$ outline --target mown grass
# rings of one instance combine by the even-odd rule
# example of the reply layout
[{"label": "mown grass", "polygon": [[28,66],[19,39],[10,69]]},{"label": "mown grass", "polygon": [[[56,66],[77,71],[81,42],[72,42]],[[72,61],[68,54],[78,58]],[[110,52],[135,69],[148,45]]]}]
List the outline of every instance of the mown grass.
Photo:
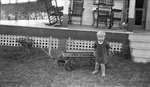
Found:
[{"label": "mown grass", "polygon": [[129,59],[123,59],[125,58],[115,56],[111,57],[111,68],[107,69],[106,76],[105,78],[101,77],[100,73],[96,75],[92,75],[93,66],[91,66],[86,62],[80,62],[79,60],[76,66],[74,66],[74,70],[70,72],[66,71],[65,71],[63,67],[58,67],[56,61],[56,60],[49,58],[44,52],[39,49],[35,48],[31,50],[30,50],[28,54],[24,49],[25,48],[11,47],[0,47],[0,87],[6,86],[7,87],[11,85],[11,86],[16,87],[18,87],[13,84],[17,84],[21,87],[150,87],[150,64],[140,64],[134,63]]}]

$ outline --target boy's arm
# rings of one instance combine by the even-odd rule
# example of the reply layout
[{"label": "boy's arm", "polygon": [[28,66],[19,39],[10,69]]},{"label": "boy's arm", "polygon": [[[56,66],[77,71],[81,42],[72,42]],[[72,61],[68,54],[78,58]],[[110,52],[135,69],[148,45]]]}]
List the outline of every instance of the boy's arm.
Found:
[{"label": "boy's arm", "polygon": [[108,50],[112,47],[109,45],[109,41],[108,43],[107,41],[105,45],[108,56],[109,55],[111,55],[110,51]]},{"label": "boy's arm", "polygon": [[106,41],[106,48],[107,50],[111,48],[108,41],[107,43]]}]

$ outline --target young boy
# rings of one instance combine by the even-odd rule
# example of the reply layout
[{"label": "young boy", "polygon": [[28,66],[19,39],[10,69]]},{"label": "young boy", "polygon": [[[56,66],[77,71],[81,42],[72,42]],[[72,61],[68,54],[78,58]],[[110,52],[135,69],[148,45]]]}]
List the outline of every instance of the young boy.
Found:
[{"label": "young boy", "polygon": [[95,58],[96,56],[95,64],[95,68],[93,72],[91,73],[96,74],[99,72],[100,65],[101,67],[101,71],[103,78],[105,75],[105,66],[108,62],[108,53],[109,45],[105,38],[106,33],[102,31],[98,31],[97,34],[97,40],[94,47],[95,49]]}]

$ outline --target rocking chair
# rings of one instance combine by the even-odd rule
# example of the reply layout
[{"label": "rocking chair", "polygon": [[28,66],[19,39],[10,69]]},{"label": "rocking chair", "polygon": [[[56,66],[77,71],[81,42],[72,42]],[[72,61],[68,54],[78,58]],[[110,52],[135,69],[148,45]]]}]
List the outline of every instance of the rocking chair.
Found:
[{"label": "rocking chair", "polygon": [[63,12],[61,12],[63,9],[63,7],[58,7],[57,5],[57,1],[55,0],[55,2],[56,6],[52,5],[52,0],[47,0],[47,2],[45,4],[47,10],[49,22],[49,25],[53,25],[57,23],[58,22],[59,22],[61,26],[62,22],[61,17],[63,16]]}]

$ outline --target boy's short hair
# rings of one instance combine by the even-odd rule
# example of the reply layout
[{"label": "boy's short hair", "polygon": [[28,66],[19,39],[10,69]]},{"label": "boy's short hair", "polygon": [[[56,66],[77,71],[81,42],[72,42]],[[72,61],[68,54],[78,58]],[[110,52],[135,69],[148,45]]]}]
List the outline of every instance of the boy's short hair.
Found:
[{"label": "boy's short hair", "polygon": [[97,36],[105,36],[107,34],[103,31],[98,31],[97,34]]}]

